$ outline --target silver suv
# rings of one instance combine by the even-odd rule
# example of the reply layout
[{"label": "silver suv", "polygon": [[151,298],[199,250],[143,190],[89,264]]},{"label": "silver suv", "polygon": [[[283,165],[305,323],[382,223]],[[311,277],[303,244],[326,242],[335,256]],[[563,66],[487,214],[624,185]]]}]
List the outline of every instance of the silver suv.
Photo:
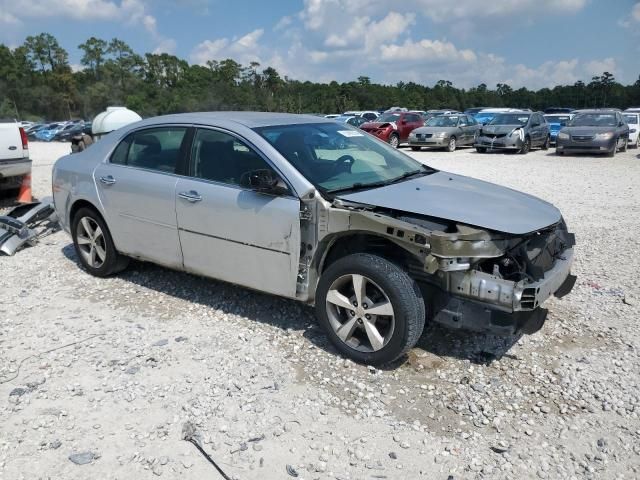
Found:
[{"label": "silver suv", "polygon": [[576,278],[569,274],[573,259],[574,236],[569,233],[559,211],[552,204],[513,190],[428,167],[358,129],[322,118],[284,114],[223,112],[173,115],[146,120],[115,131],[83,152],[60,158],[53,169],[54,202],[63,227],[71,234],[80,263],[91,275],[108,276],[125,268],[131,257],[315,305],[317,318],[338,351],[357,361],[378,365],[395,360],[416,344],[427,319],[455,327],[509,334],[534,332],[542,326],[546,312],[541,306],[550,295],[562,296],[570,291]]}]

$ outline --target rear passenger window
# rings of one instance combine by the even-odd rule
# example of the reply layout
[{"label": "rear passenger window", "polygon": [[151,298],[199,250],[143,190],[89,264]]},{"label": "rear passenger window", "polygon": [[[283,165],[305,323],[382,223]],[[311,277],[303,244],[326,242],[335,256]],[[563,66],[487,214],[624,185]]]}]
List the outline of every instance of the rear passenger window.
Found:
[{"label": "rear passenger window", "polygon": [[118,145],[111,157],[111,163],[171,173],[175,172],[181,148],[187,129],[183,127],[169,127],[144,130],[132,133]]},{"label": "rear passenger window", "polygon": [[241,185],[243,177],[251,171],[264,169],[273,170],[254,150],[235,137],[220,131],[199,129],[194,138],[191,157],[192,157],[193,177],[234,185]]}]

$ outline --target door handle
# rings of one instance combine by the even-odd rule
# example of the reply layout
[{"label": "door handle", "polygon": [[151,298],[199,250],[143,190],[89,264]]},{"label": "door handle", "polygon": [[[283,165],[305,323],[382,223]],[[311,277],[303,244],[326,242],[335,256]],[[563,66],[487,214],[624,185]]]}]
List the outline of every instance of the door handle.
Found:
[{"label": "door handle", "polygon": [[202,196],[199,195],[197,191],[191,190],[192,191],[184,192],[180,192],[178,195],[179,197],[188,201],[192,203],[198,202],[202,200]]},{"label": "door handle", "polygon": [[100,177],[100,182],[106,185],[112,185],[116,183],[116,181],[114,177],[110,175],[106,175],[108,176],[104,176]]}]

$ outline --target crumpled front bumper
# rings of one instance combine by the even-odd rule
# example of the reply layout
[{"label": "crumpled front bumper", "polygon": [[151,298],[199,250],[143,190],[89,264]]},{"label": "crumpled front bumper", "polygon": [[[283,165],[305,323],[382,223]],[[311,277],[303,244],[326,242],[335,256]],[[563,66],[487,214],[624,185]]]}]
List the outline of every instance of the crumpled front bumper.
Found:
[{"label": "crumpled front bumper", "polygon": [[[536,282],[510,282],[482,272],[455,272],[451,282],[454,287],[450,292],[461,291],[461,295],[442,292],[437,294],[434,300],[437,312],[434,321],[456,328],[510,335],[518,333],[534,333],[543,326],[547,311],[540,306],[551,296],[563,297],[571,291],[576,281],[576,277],[570,273],[574,258],[574,249],[569,248],[557,259],[553,267],[545,273],[543,278]],[[456,273],[460,276],[456,284]]]},{"label": "crumpled front bumper", "polygon": [[480,135],[476,140],[474,147],[478,148],[478,147],[490,149],[521,149],[524,141],[518,136],[509,135],[502,137],[489,137]]}]

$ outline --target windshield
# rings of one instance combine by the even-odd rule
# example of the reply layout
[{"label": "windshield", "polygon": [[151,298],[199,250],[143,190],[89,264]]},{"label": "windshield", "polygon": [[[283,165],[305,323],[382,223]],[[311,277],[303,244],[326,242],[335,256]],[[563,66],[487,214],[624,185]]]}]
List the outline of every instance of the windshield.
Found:
[{"label": "windshield", "polygon": [[545,119],[551,124],[558,124],[562,126],[566,126],[569,121],[571,120],[571,116],[569,115],[544,115]]},{"label": "windshield", "polygon": [[604,114],[600,113],[582,113],[576,115],[573,119],[570,124],[572,126],[584,126],[607,127],[612,127],[617,125],[615,114],[608,113]]},{"label": "windshield", "polygon": [[394,122],[398,121],[400,117],[400,113],[383,113],[374,121],[379,122]]},{"label": "windshield", "polygon": [[253,129],[264,138],[304,176],[319,189],[326,192],[350,189],[357,189],[378,186],[382,183],[390,183],[412,174],[424,174],[429,171],[420,163],[382,142],[356,128],[331,122],[273,126],[257,128]]},{"label": "windshield", "polygon": [[339,116],[333,119],[336,121],[345,123],[350,119],[354,117],[350,115],[342,115],[344,116]]},{"label": "windshield", "polygon": [[491,125],[526,125],[529,119],[530,115],[526,114],[499,114],[488,123]]},{"label": "windshield", "polygon": [[457,126],[458,122],[458,116],[438,116],[429,119],[424,126],[433,127],[453,127]]},{"label": "windshield", "polygon": [[634,124],[634,125],[639,123],[639,117],[636,113],[636,115],[632,114],[624,114],[623,116],[627,124]]}]

